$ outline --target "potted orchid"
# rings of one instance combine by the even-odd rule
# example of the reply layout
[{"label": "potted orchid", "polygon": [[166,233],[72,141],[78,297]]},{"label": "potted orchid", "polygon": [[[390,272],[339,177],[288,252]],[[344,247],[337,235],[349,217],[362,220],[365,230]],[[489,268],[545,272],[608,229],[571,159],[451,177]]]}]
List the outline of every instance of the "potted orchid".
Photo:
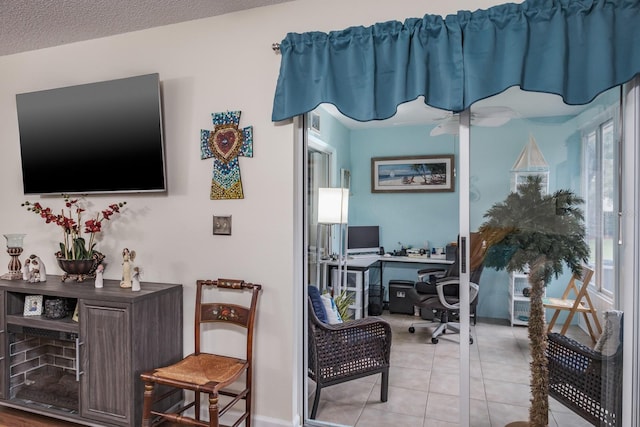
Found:
[{"label": "potted orchid", "polygon": [[103,210],[87,219],[83,218],[86,210],[79,203],[79,199],[73,199],[63,194],[65,206],[59,213],[54,213],[51,208],[42,206],[39,202],[32,203],[27,201],[22,204],[28,210],[44,219],[46,223],[50,223],[61,227],[63,231],[63,239],[60,243],[60,250],[55,254],[59,265],[67,274],[63,277],[63,282],[68,275],[75,275],[77,280],[81,280],[85,277],[92,277],[97,267],[104,260],[104,255],[95,250],[97,234],[101,232],[103,221],[108,220],[113,216],[120,213],[126,202],[113,203]]}]

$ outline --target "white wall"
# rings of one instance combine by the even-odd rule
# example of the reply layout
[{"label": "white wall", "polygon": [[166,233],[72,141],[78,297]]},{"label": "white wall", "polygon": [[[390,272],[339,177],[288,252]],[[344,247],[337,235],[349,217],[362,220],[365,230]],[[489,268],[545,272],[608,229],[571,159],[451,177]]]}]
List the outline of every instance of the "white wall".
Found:
[{"label": "white wall", "polygon": [[[0,234],[26,232],[25,253],[38,253],[51,273],[58,273],[53,256],[60,234],[56,227],[44,224],[19,206],[25,199],[22,193],[15,96],[19,93],[157,72],[162,80],[169,189],[167,195],[134,195],[89,198],[98,209],[110,201],[127,200],[127,212],[107,227],[99,247],[112,265],[106,269],[106,278],[119,279],[119,253],[124,246],[136,250],[144,272],[143,280],[180,283],[184,284],[185,354],[192,350],[193,299],[195,279],[224,277],[239,278],[264,284],[263,298],[260,303],[256,339],[255,412],[262,423],[289,425],[295,422],[294,361],[294,331],[301,331],[293,305],[292,290],[298,284],[294,278],[293,229],[294,196],[293,127],[290,123],[274,124],[270,121],[273,95],[281,58],[270,50],[271,43],[280,41],[287,32],[327,31],[432,13],[447,14],[462,9],[474,9],[500,3],[496,1],[425,2],[421,0],[401,0],[373,3],[368,0],[300,0],[280,5],[19,54],[0,57],[0,201]],[[209,195],[212,160],[199,160],[199,130],[212,128],[211,112],[242,109],[241,126],[254,125],[254,158],[240,158],[245,200],[211,201]],[[212,236],[213,214],[233,214],[233,236]],[[83,165],[86,179],[91,179],[90,165]],[[59,200],[46,198],[45,203],[55,208]],[[114,164],[114,173],[121,173]],[[0,262],[9,261],[0,255]]]}]

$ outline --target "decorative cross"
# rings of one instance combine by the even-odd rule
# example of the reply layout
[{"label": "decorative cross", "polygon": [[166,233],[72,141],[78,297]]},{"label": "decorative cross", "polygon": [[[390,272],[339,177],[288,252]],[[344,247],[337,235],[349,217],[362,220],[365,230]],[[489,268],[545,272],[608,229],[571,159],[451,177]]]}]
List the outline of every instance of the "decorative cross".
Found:
[{"label": "decorative cross", "polygon": [[214,127],[213,131],[201,130],[201,159],[214,158],[214,163],[210,198],[214,200],[227,199],[244,199],[238,156],[253,157],[253,126],[244,127],[241,131],[238,127],[240,119],[241,111],[228,111],[211,114]]}]

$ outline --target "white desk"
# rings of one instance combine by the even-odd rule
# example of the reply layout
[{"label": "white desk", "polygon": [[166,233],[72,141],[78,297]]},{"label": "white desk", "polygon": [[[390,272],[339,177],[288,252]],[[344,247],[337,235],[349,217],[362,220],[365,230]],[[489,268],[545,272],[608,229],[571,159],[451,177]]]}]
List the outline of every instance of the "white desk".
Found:
[{"label": "white desk", "polygon": [[[451,265],[455,262],[452,260],[447,260],[443,258],[420,257],[398,256],[388,256],[374,255],[370,256],[363,256],[347,257],[346,266],[359,268],[372,267],[376,262],[385,263],[389,262],[402,263],[429,264],[444,265]],[[321,261],[322,264],[328,266],[338,266],[338,261],[336,260],[327,259]]]},{"label": "white desk", "polygon": [[[372,256],[358,256],[348,257],[346,261],[346,268],[353,270],[366,271],[370,268],[376,267],[380,269],[380,285],[383,289],[383,272],[385,264],[390,263],[404,263],[422,265],[430,265],[445,266],[452,265],[455,261],[442,258],[398,256],[370,255]],[[322,267],[322,284],[323,290],[327,288],[329,269],[339,266],[337,260],[326,259],[321,261]],[[362,313],[363,317],[366,316],[365,309],[368,303],[363,299],[367,298],[368,290],[368,279],[367,284],[363,283],[354,285],[360,291],[356,293],[362,296],[362,301],[358,303]]]}]

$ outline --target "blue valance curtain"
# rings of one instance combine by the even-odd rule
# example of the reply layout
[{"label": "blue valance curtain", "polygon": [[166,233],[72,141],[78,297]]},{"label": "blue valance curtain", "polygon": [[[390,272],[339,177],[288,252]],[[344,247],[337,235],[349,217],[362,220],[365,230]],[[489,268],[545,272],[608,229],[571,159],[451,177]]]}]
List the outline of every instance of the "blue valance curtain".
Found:
[{"label": "blue valance curtain", "polygon": [[497,94],[514,85],[526,90],[560,94],[568,105],[589,103],[599,93],[629,80],[640,71],[640,0],[528,0],[520,4],[506,4],[472,12],[462,11],[444,18],[438,15],[407,19],[404,23],[393,21],[327,33],[316,32],[288,34],[281,44],[281,67],[274,100],[272,120],[278,121],[311,111],[321,103],[332,103],[346,116],[362,121],[385,119],[393,116],[399,104],[424,96],[425,103],[433,107],[459,112],[481,99]]}]

